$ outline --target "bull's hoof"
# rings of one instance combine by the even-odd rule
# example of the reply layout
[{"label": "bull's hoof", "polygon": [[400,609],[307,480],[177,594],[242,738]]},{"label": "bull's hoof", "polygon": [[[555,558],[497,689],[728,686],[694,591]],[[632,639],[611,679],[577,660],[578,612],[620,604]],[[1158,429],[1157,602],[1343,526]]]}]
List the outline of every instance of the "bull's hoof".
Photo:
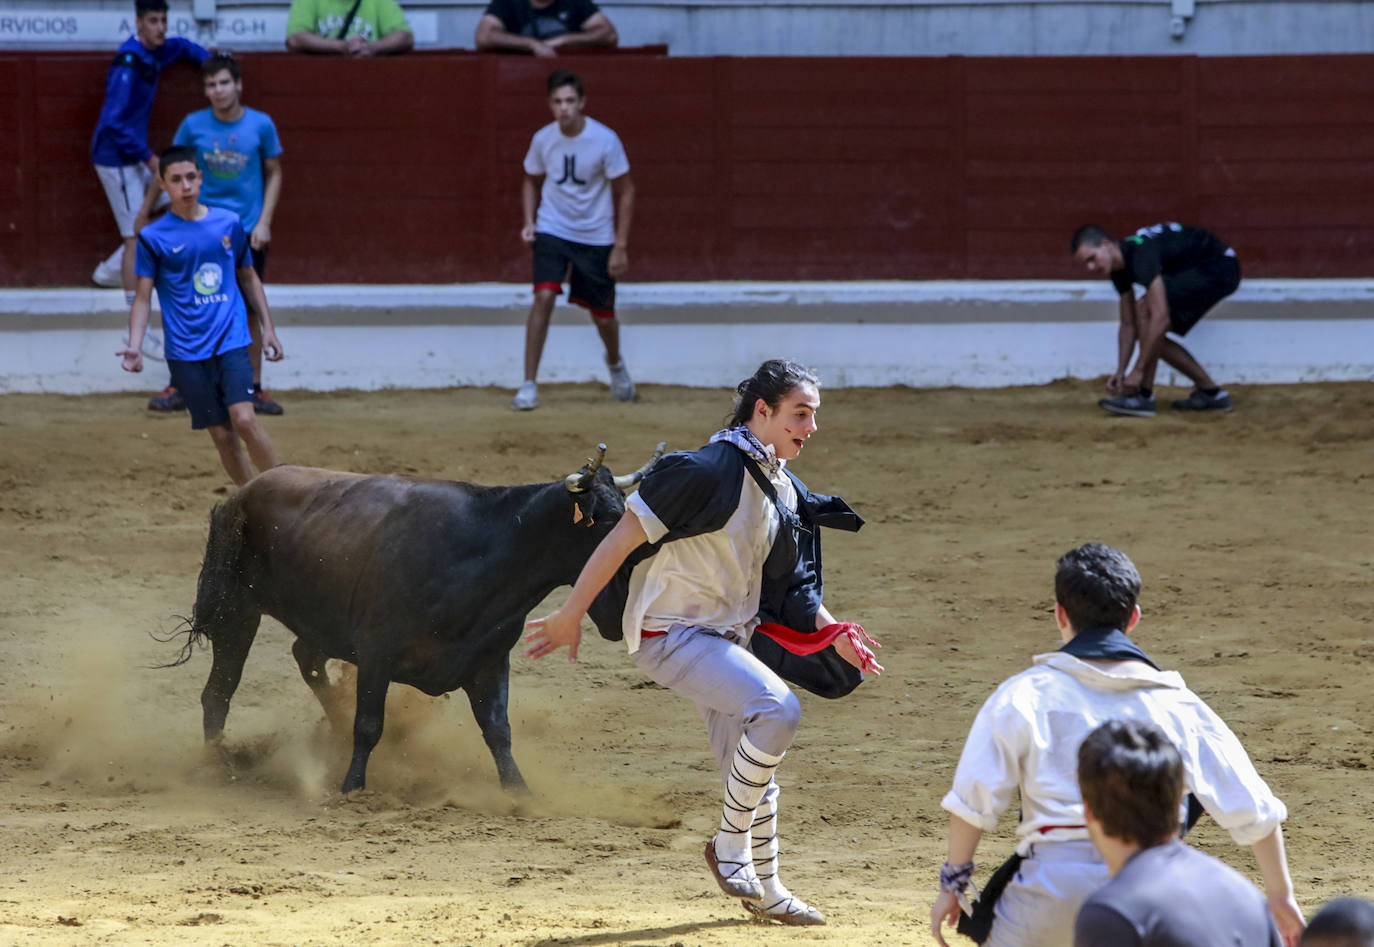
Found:
[{"label": "bull's hoof", "polygon": [[225,743],[222,734],[206,741],[203,745],[201,753],[201,765],[204,769],[209,770],[221,775],[227,780],[232,782],[237,780],[238,770],[233,754]]},{"label": "bull's hoof", "polygon": [[521,780],[517,782],[502,783],[502,788],[505,792],[517,801],[527,801],[533,799],[533,793],[524,781]]}]

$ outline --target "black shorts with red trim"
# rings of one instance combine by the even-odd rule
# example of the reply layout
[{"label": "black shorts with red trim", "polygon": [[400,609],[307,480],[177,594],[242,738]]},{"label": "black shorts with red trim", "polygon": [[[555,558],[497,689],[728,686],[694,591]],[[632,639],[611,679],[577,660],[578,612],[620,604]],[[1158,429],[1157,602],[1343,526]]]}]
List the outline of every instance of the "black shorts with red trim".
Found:
[{"label": "black shorts with red trim", "polygon": [[560,293],[565,277],[569,283],[569,301],[588,309],[594,317],[604,319],[615,318],[615,281],[610,275],[608,266],[612,246],[588,245],[566,240],[546,233],[536,233],[533,249],[533,281],[535,290],[549,287]]}]

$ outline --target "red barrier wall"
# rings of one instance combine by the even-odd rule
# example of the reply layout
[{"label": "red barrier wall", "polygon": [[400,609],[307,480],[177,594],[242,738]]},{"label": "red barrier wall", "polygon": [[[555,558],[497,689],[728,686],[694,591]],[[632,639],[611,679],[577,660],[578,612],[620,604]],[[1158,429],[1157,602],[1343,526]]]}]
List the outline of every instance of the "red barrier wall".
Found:
[{"label": "red barrier wall", "polygon": [[[935,278],[1076,278],[1066,246],[1072,228],[1090,220],[1120,232],[1168,218],[1209,226],[1238,248],[1247,276],[1367,276],[1374,273],[1374,190],[1367,181],[1374,150],[1374,56],[1065,58],[682,58],[624,56],[578,56],[593,115],[616,128],[627,145],[639,194],[630,260],[635,280]],[[276,219],[269,278],[273,282],[440,282],[527,279],[529,259],[518,239],[520,163],[531,133],[549,118],[542,99],[546,63],[521,58],[434,54],[357,62],[273,54],[243,55],[246,102],[273,115],[284,143],[284,196]],[[101,54],[2,54],[0,63],[0,286],[79,284],[116,244],[114,225],[87,156],[109,56]],[[195,69],[178,65],[165,74],[149,132],[154,149],[167,144],[182,114],[204,105]]]}]

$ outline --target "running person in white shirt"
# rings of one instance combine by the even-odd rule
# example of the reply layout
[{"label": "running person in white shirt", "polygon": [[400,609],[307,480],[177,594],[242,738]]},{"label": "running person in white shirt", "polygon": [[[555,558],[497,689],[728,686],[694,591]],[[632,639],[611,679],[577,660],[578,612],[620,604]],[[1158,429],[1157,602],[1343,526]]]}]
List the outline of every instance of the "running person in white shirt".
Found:
[{"label": "running person in white shirt", "polygon": [[548,76],[548,102],[555,120],[536,132],[524,161],[522,240],[533,248],[534,297],[527,324],[523,382],[511,403],[516,410],[533,410],[538,404],[536,378],[554,305],[566,277],[570,283],[569,301],[588,309],[605,346],[613,396],[619,401],[633,401],[635,390],[620,351],[619,326],[615,311],[615,282],[628,271],[628,245],[634,205],[634,190],[628,158],[618,136],[607,126],[583,114],[586,101],[580,77],[561,68]]},{"label": "running person in white shirt", "polygon": [[1075,916],[1084,900],[1109,879],[1108,867],[1089,839],[1077,777],[1077,749],[1086,735],[1106,720],[1145,719],[1161,727],[1182,754],[1187,789],[1238,844],[1253,848],[1271,912],[1288,947],[1295,945],[1304,921],[1293,896],[1280,827],[1288,811],[1257,773],[1243,746],[1222,720],[1186,686],[1179,673],[1161,671],[1126,635],[1139,621],[1140,575],[1123,552],[1092,542],[1064,554],[1057,565],[1055,617],[1064,645],[1059,651],[1035,656],[1033,667],[1006,680],[982,706],[967,738],[951,789],[941,804],[951,813],[948,860],[940,872],[940,892],[930,914],[934,936],[945,945],[941,923],[956,923],[973,870],[973,857],[983,832],[992,829],[1019,789],[1021,818],[1018,828],[1020,866],[996,901],[987,947],[1062,947],[1073,942]]},{"label": "running person in white shirt", "polygon": [[528,656],[538,659],[568,645],[570,660],[576,660],[582,616],[590,609],[599,629],[618,628],[637,666],[656,682],[692,700],[703,718],[723,776],[725,799],[718,831],[705,847],[705,858],[717,885],[758,916],[789,925],[823,925],[824,916],[784,887],[778,875],[777,784],[772,776],[797,731],[801,707],[785,680],[827,697],[844,696],[863,680],[861,672],[882,673],[857,624],[837,623],[823,605],[819,526],[857,530],[863,522],[840,498],[813,495],[783,464],[797,457],[815,430],[819,396],[815,375],[796,363],[772,359],[737,387],[736,409],[729,425],[700,450],[670,454],[651,470],[626,502],[626,512],[586,563],[565,606],[547,617],[529,622]]}]

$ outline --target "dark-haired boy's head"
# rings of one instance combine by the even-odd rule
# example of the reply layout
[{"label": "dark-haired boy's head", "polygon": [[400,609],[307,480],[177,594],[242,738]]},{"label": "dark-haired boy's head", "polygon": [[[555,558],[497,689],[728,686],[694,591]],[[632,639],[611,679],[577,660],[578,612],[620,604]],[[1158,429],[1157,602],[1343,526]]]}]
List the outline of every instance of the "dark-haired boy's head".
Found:
[{"label": "dark-haired boy's head", "polygon": [[1085,225],[1078,228],[1073,234],[1071,240],[1071,252],[1076,253],[1082,246],[1096,247],[1106,243],[1114,242],[1114,240],[1106,230],[1096,225]]},{"label": "dark-haired boy's head", "polygon": [[141,44],[150,49],[160,48],[165,42],[167,27],[167,14],[168,6],[166,0],[135,0],[136,17],[135,22],[136,34]]},{"label": "dark-haired boy's head", "polygon": [[1084,544],[1063,555],[1058,561],[1055,579],[1055,599],[1063,609],[1075,633],[1089,629],[1106,627],[1125,630],[1133,617],[1141,587],[1140,576],[1130,559],[1122,552],[1104,544],[1092,542]]},{"label": "dark-haired boy's head", "polygon": [[197,155],[194,148],[181,145],[175,145],[163,151],[159,157],[159,175],[165,179],[170,167],[175,164],[188,162],[193,165],[197,165]]},{"label": "dark-haired boy's head", "polygon": [[1093,225],[1085,225],[1075,231],[1071,239],[1071,251],[1075,260],[1091,274],[1104,276],[1121,266],[1121,252],[1116,242],[1103,228]]},{"label": "dark-haired boy's head", "polygon": [[585,94],[582,81],[577,74],[567,69],[560,68],[551,73],[547,80],[547,92],[551,95],[557,90],[565,86],[571,87],[579,98],[583,98]]},{"label": "dark-haired boy's head", "polygon": [[1309,922],[1299,942],[1300,947],[1374,947],[1374,904],[1358,897],[1340,897],[1328,902]]},{"label": "dark-haired boy's head", "polygon": [[1078,752],[1078,779],[1083,801],[1098,829],[1111,838],[1144,848],[1154,846],[1179,835],[1181,802],[1184,790],[1183,764],[1179,753],[1162,729],[1149,721],[1113,720],[1100,725],[1085,738]]},{"label": "dark-haired boy's head", "polygon": [[235,84],[241,81],[241,72],[239,64],[231,55],[220,53],[211,56],[201,64],[201,75],[203,80],[210,79],[222,71],[227,71]]}]

